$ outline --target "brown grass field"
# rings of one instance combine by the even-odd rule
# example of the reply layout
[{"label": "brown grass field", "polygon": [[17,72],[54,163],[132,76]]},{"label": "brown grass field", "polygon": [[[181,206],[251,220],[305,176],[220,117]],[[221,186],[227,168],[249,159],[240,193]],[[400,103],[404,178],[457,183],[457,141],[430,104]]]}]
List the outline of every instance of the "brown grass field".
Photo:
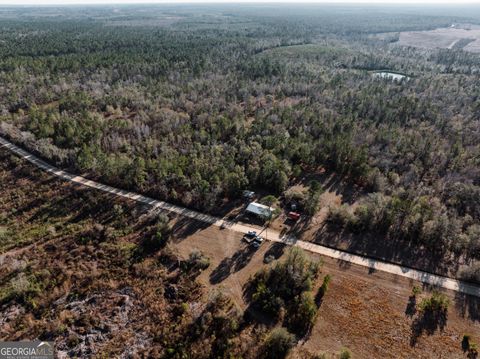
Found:
[{"label": "brown grass field", "polygon": [[[310,336],[299,344],[291,354],[291,358],[307,358],[313,353],[336,353],[344,346],[349,347],[356,358],[467,358],[461,347],[463,333],[472,333],[476,337],[480,336],[479,301],[451,292],[446,292],[452,302],[448,314],[448,319],[445,328],[426,329],[418,330],[414,324],[416,315],[409,311],[409,299],[413,285],[422,285],[404,278],[380,272],[371,272],[366,268],[324,257],[312,256],[323,262],[322,274],[329,274],[333,276],[332,283],[320,308],[318,318]],[[243,244],[239,235],[210,227],[199,231],[185,238],[176,240],[172,247],[181,256],[187,256],[193,248],[199,250],[211,258],[211,266],[198,277],[205,289],[205,295],[214,288],[219,288],[233,297],[235,302],[243,309],[249,304],[244,301],[243,289],[248,280],[263,264],[265,254],[281,252],[276,244],[268,243],[245,259],[247,246]],[[423,297],[429,295],[429,288],[424,288]],[[218,275],[219,268],[224,268],[222,275]]]}]

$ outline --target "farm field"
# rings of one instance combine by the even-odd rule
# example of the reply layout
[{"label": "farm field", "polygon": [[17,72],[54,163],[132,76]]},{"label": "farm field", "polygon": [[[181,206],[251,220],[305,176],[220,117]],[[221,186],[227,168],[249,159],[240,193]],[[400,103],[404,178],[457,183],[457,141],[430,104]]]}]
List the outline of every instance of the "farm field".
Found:
[{"label": "farm field", "polygon": [[460,26],[456,27],[443,28],[427,31],[401,32],[399,37],[398,44],[400,45],[431,49],[437,48],[452,49],[462,49],[469,52],[480,53],[480,26],[471,25],[464,28]]}]

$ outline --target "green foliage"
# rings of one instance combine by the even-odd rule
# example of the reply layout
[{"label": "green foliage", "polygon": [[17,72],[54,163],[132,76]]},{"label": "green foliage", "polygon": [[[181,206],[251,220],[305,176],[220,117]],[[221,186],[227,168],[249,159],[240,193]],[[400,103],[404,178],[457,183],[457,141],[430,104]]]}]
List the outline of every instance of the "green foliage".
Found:
[{"label": "green foliage", "polygon": [[[359,201],[354,214],[346,206],[332,208],[328,220],[346,230],[432,253],[438,258],[459,258],[472,266],[462,274],[469,280],[480,281],[479,256],[480,187],[478,177],[480,101],[478,87],[479,55],[453,49],[420,49],[392,46],[400,31],[419,31],[479,20],[477,13],[459,9],[415,9],[415,13],[386,7],[357,8],[302,6],[225,7],[209,6],[207,11],[196,6],[143,6],[74,8],[47,8],[11,8],[3,15],[0,54],[0,133],[56,164],[116,186],[144,192],[150,196],[206,210],[228,203],[246,188],[279,196],[292,183],[321,174],[329,191],[337,191],[344,201]],[[178,296],[197,294],[188,274],[173,278],[169,284],[148,266],[141,280],[153,275],[159,284],[159,291],[144,295],[156,321],[149,328],[161,327],[151,345],[159,342],[172,357],[188,357],[190,333],[197,333],[199,357],[242,357],[231,348],[239,333],[241,316],[227,304],[211,304],[191,327],[185,328],[182,321],[192,314],[183,297],[170,307],[172,313],[155,312],[162,288],[179,287]],[[258,274],[253,282],[253,304],[274,318],[286,314],[283,325],[303,336],[316,316],[310,291],[317,272],[299,254]],[[105,255],[115,257],[115,263],[104,262],[96,268],[109,283],[114,274],[103,270],[110,265],[117,271],[131,267],[131,260],[158,251],[169,241],[168,220],[142,227],[139,244],[112,240],[107,230],[75,231],[76,226],[86,225],[76,217],[66,233],[57,222],[53,224],[59,238],[75,238],[78,248],[67,255],[69,265]],[[14,298],[33,308],[50,277],[34,274],[6,276],[0,293],[1,302]],[[47,225],[37,224],[17,229],[11,215],[28,207],[17,205],[1,215],[1,249],[53,236]],[[312,181],[307,192],[294,197],[312,216],[318,209],[321,186]],[[375,79],[368,70],[386,69],[417,75],[401,83]],[[127,223],[128,216],[114,208],[116,234],[133,230]],[[183,263],[197,270],[207,267],[208,259],[195,252]],[[445,299],[426,299],[423,310],[445,310]],[[32,336],[45,320],[42,309],[30,330]],[[96,283],[92,272],[79,287]],[[53,297],[64,286],[54,283],[55,290],[44,290]],[[272,346],[275,350],[287,343],[285,353],[293,339]],[[97,214],[97,202],[84,212]],[[51,270],[68,274],[59,264]],[[321,289],[324,293],[329,284],[326,275]],[[144,356],[159,357],[158,351]],[[375,192],[362,199],[365,191]],[[16,203],[22,196],[12,196]]]},{"label": "green foliage", "polygon": [[305,196],[306,198],[304,191],[296,190],[295,190],[291,188],[284,192],[284,194],[285,200],[288,202],[292,202],[303,203],[305,200]]},{"label": "green foliage", "polygon": [[463,351],[468,353],[468,358],[474,359],[478,357],[479,351],[477,343],[476,343],[472,340],[472,336],[468,334],[464,334],[463,336],[462,343],[462,347]]},{"label": "green foliage", "polygon": [[9,284],[5,287],[1,289],[0,294],[0,303],[5,303],[9,301],[14,299],[21,303],[31,307],[35,308],[35,297],[43,290],[43,286],[41,282],[35,275],[29,275],[22,272],[15,277],[11,279]]},{"label": "green foliage", "polygon": [[204,340],[208,339],[212,340],[211,349],[211,353],[218,357],[229,357],[232,349],[232,339],[238,335],[242,321],[242,314],[229,297],[219,292],[214,292],[208,302],[205,309],[193,326],[192,331],[187,337],[187,341],[201,338]]},{"label": "green foliage", "polygon": [[132,179],[132,186],[137,189],[142,189],[147,177],[146,167],[144,159],[140,157],[136,157],[132,165],[131,169],[131,173],[128,177]]},{"label": "green foliage", "polygon": [[304,201],[303,206],[305,213],[310,214],[308,215],[313,215],[317,212],[319,208],[320,196],[324,191],[322,187],[318,181],[313,180],[309,184],[309,188],[307,196]]},{"label": "green foliage", "polygon": [[272,195],[269,195],[262,198],[261,198],[259,202],[263,204],[268,206],[272,206],[278,202],[276,201],[278,201],[276,197]]},{"label": "green foliage", "polygon": [[417,296],[421,294],[422,292],[421,288],[418,286],[413,286],[412,289],[412,296],[416,297]]},{"label": "green foliage", "polygon": [[318,181],[314,180],[313,180],[309,182],[309,191],[312,192],[323,192],[323,189],[321,185]]},{"label": "green foliage", "polygon": [[279,327],[272,330],[266,339],[263,345],[263,358],[268,359],[278,359],[285,358],[290,350],[294,345],[296,341],[295,336],[289,333],[284,327]]},{"label": "green foliage", "polygon": [[478,344],[473,342],[472,342],[468,344],[470,345],[469,346],[468,350],[470,357],[474,358],[478,357],[479,351]]},{"label": "green foliage", "polygon": [[97,162],[95,156],[94,151],[89,145],[85,144],[83,144],[81,149],[79,150],[76,161],[77,162],[77,166],[80,171],[87,171],[92,170],[96,168]]},{"label": "green foliage", "polygon": [[346,227],[347,225],[351,225],[355,222],[355,218],[350,212],[347,205],[343,205],[341,206],[331,206],[328,213],[327,222],[334,226],[341,227]]},{"label": "green foliage", "polygon": [[339,359],[351,359],[352,357],[352,355],[349,349],[347,348],[342,348],[340,352]]},{"label": "green foliage", "polygon": [[144,254],[152,253],[157,251],[165,246],[170,238],[171,230],[168,217],[164,216],[158,216],[156,223],[151,230],[150,235],[146,235],[143,239],[139,248]]},{"label": "green foliage", "polygon": [[408,239],[422,244],[433,252],[440,254],[444,253],[456,243],[461,236],[460,222],[455,218],[450,218],[447,214],[447,209],[438,199],[421,196],[412,198],[405,193],[389,196],[379,193],[372,193],[365,198],[356,209],[354,215],[349,215],[346,209],[334,209],[330,214],[330,221],[341,225],[356,233],[375,232],[395,238]]},{"label": "green foliage", "polygon": [[[419,8],[407,14],[388,7],[355,8],[348,12],[342,7],[236,7],[234,16],[219,5],[206,10],[192,6],[166,8],[151,5],[116,9],[115,14],[105,8],[57,10],[54,18],[48,9],[12,9],[3,21],[0,66],[3,93],[0,97],[0,132],[55,164],[84,173],[113,185],[142,192],[157,198],[209,211],[239,196],[243,188],[268,192],[278,197],[292,182],[323,173],[335,180],[328,189],[347,184],[349,193],[375,192],[360,202],[354,215],[342,208],[330,211],[329,221],[348,231],[402,241],[440,256],[451,254],[473,260],[480,258],[479,222],[480,218],[480,188],[478,181],[479,138],[476,121],[480,112],[477,71],[480,64],[479,55],[452,49],[420,49],[390,46],[400,31],[432,29],[454,23],[471,23],[476,13],[459,9],[452,10]],[[299,202],[307,214],[316,214],[322,187],[314,181]],[[375,78],[370,71],[382,69],[416,75],[401,83]]]},{"label": "green foliage", "polygon": [[202,252],[195,250],[189,254],[189,257],[187,261],[186,260],[188,270],[201,271],[206,269],[210,266],[210,262],[209,258],[202,253]]},{"label": "green foliage", "polygon": [[4,226],[0,226],[0,241],[5,241],[11,234],[9,232],[8,227]]},{"label": "green foliage", "polygon": [[316,279],[319,268],[319,263],[310,261],[302,250],[296,247],[292,247],[289,252],[285,260],[278,262],[271,268],[259,271],[252,280],[251,284],[254,289],[252,297],[252,304],[260,309],[267,314],[278,319],[282,309],[287,309],[287,326],[293,331],[301,335],[305,334],[313,324],[317,311],[313,297],[310,292],[312,288],[312,282]]},{"label": "green foliage", "polygon": [[328,287],[331,281],[331,275],[327,274],[324,278],[322,284],[319,289],[319,296],[322,297],[325,295],[328,289]]},{"label": "green foliage", "polygon": [[450,301],[447,296],[441,293],[434,291],[430,297],[422,299],[419,305],[419,310],[426,312],[439,313],[443,313],[447,311],[450,303]]},{"label": "green foliage", "polygon": [[253,303],[260,308],[267,314],[276,317],[278,317],[281,309],[285,304],[282,298],[278,297],[271,289],[267,287],[266,283],[259,279],[256,285],[255,292],[252,297]]},{"label": "green foliage", "polygon": [[302,334],[306,334],[312,327],[315,321],[317,314],[317,307],[311,292],[303,292],[299,297],[295,298],[292,309],[289,313],[287,319],[287,326],[291,332]]}]

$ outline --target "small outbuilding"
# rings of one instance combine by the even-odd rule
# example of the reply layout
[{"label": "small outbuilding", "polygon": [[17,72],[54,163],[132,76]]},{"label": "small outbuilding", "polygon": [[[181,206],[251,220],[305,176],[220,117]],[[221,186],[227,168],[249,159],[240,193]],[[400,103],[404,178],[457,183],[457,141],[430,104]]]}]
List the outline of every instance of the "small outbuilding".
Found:
[{"label": "small outbuilding", "polygon": [[251,213],[257,216],[264,218],[270,218],[275,210],[273,208],[256,202],[252,202],[246,207],[246,212]]}]

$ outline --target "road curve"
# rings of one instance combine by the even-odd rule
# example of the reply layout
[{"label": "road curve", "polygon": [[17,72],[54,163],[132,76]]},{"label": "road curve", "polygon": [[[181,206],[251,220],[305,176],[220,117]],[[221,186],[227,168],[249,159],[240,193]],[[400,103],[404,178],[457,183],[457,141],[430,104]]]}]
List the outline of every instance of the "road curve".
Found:
[{"label": "road curve", "polygon": [[[375,271],[381,271],[408,278],[431,285],[478,297],[480,297],[480,286],[454,279],[406,267],[399,265],[346,252],[286,236],[282,236],[276,231],[268,230],[268,240],[297,246],[305,250],[343,261],[366,267]],[[154,199],[132,192],[119,189],[75,175],[59,169],[49,164],[5,139],[0,136],[0,146],[9,150],[43,170],[64,180],[75,183],[152,206],[154,208],[168,211],[206,223],[231,230],[236,232],[245,233],[249,231],[259,229],[246,224],[230,222],[226,220]]]}]

